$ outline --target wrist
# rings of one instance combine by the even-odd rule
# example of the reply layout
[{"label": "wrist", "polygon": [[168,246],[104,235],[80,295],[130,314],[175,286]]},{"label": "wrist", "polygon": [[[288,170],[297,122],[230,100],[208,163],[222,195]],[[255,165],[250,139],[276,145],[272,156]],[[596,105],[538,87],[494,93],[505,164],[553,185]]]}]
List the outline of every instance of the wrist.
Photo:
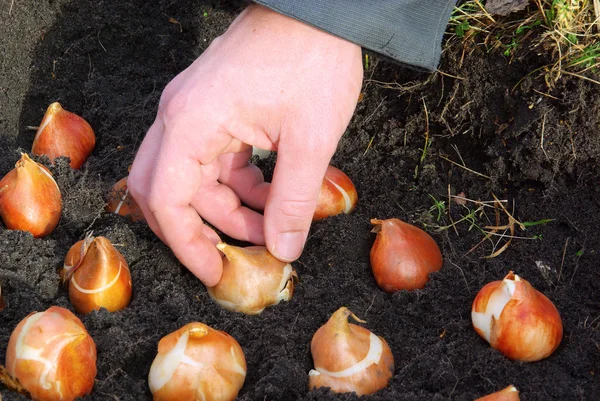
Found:
[{"label": "wrist", "polygon": [[287,38],[293,36],[306,41],[312,46],[317,46],[321,43],[326,43],[330,45],[336,45],[361,50],[361,46],[346,39],[332,34],[324,30],[295,18],[289,16],[263,5],[256,3],[251,3],[243,13],[247,13],[247,17],[254,21],[257,25],[253,30],[254,34],[260,29],[269,29],[272,34],[281,35],[282,38]]}]

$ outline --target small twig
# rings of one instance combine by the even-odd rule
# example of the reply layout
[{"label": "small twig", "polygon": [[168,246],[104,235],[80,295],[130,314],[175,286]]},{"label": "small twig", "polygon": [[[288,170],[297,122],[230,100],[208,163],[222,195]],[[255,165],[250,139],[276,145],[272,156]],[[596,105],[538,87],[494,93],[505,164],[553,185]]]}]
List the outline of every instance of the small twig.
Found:
[{"label": "small twig", "polygon": [[560,282],[565,259],[566,252],[567,248],[570,238],[568,237],[564,245],[563,250],[561,265],[560,267],[557,281]]},{"label": "small twig", "polygon": [[375,137],[375,135],[373,135],[370,139],[368,144],[363,154],[363,156],[366,155],[366,154],[371,147]]},{"label": "small twig", "polygon": [[455,151],[461,162],[463,166],[466,166],[466,164],[464,160],[461,155],[457,145],[454,144],[450,146],[455,150]]},{"label": "small twig", "polygon": [[485,235],[484,238],[475,245],[464,254],[463,256],[466,256],[472,252],[476,249],[483,243],[487,240],[489,240],[489,236]]},{"label": "small twig", "polygon": [[460,80],[464,80],[466,78],[458,76],[447,73],[444,72],[438,69],[437,72],[444,76],[445,76]]},{"label": "small twig", "polygon": [[573,137],[573,132],[571,132],[570,134],[570,138],[571,146],[574,160],[575,159],[577,159],[575,148]]},{"label": "small twig", "polygon": [[545,125],[547,113],[544,113],[543,117],[541,133],[540,147],[542,150],[547,160],[549,160],[549,158],[544,148],[544,143]]},{"label": "small twig", "polygon": [[[491,236],[500,237],[500,239],[505,238],[515,239],[528,240],[536,240],[539,238],[535,237],[525,237],[521,236],[509,235],[502,233],[498,233],[497,231],[499,230],[486,231],[484,230],[485,233],[490,235]],[[510,229],[510,225],[506,226],[500,227],[497,228],[501,229],[506,230]],[[489,226],[483,228],[488,229],[489,229]]]},{"label": "small twig", "polygon": [[598,85],[600,85],[600,81],[595,80],[579,74],[574,73],[567,71],[562,71],[562,73],[569,75],[585,80],[589,81]]},{"label": "small twig", "polygon": [[364,315],[366,319],[366,317],[367,315],[369,310],[370,310],[374,303],[375,297],[376,299],[376,293],[373,297],[373,298],[369,306],[366,310]]},{"label": "small twig", "polygon": [[596,19],[596,24],[599,31],[600,31],[600,0],[594,0],[594,8]]},{"label": "small twig", "polygon": [[532,88],[534,92],[535,92],[546,97],[556,100],[560,100],[558,101],[562,100],[548,93],[543,92],[538,90],[534,88]]},{"label": "small twig", "polygon": [[[455,199],[459,199],[479,205],[486,207],[492,208],[494,207],[493,205],[498,201],[479,201],[475,200],[465,197],[454,195],[450,196]],[[506,203],[509,201],[507,200],[499,200],[499,202]]]},{"label": "small twig", "polygon": [[427,106],[424,98],[421,100],[423,101],[425,117],[426,121],[425,136],[425,141],[423,150],[420,161],[423,162],[426,156],[428,148],[429,148],[429,116]]},{"label": "small twig", "polygon": [[448,158],[444,156],[440,155],[439,156],[439,157],[468,171],[474,174],[482,177],[487,179],[491,179],[491,177],[475,171]]},{"label": "small twig", "polygon": [[98,30],[97,34],[97,38],[98,42],[102,48],[106,53],[108,53],[106,49],[102,43],[100,39],[100,30]]},{"label": "small twig", "polygon": [[451,214],[451,190],[450,184],[448,184],[448,214],[451,225],[455,231],[455,232],[458,237],[458,231],[456,227],[456,226]]},{"label": "small twig", "polygon": [[169,20],[170,23],[174,24],[179,25],[180,33],[182,32],[182,24],[174,18],[172,17],[170,17]]},{"label": "small twig", "polygon": [[455,263],[450,260],[448,260],[450,264],[454,265],[461,273],[465,282],[466,288],[470,295],[471,293],[471,292],[465,275],[463,270],[459,265]]},{"label": "small twig", "polygon": [[300,314],[299,312],[296,316],[294,321],[290,330],[290,332],[292,332],[294,328]]},{"label": "small twig", "polygon": [[453,101],[461,85],[457,84],[456,84],[453,92],[448,102],[445,104],[440,116],[440,120],[444,123],[453,136],[453,132],[446,120],[445,117],[445,113],[447,112],[450,105]]},{"label": "small twig", "polygon": [[478,0],[474,0],[474,1],[480,8],[485,15],[492,23],[496,23],[495,19],[489,14],[485,8]]},{"label": "small twig", "polygon": [[[372,113],[361,122],[361,125],[365,125],[372,118],[382,105],[383,103],[386,99],[386,97],[384,97]],[[366,154],[371,147],[372,144],[375,137],[375,133],[371,138],[362,156],[366,155]]]},{"label": "small twig", "polygon": [[[95,216],[92,221],[84,231],[86,232],[91,230],[92,227],[95,223],[102,215],[104,211],[102,210],[103,211],[99,211]],[[85,217],[88,217],[92,215],[89,215]]]},{"label": "small twig", "polygon": [[[507,210],[500,200],[493,194],[492,193],[493,198],[497,201],[499,206],[503,209],[504,212],[509,218],[511,220],[515,223],[516,223],[520,226],[521,230],[525,230],[525,226],[519,221],[512,216]],[[513,202],[513,214],[514,212],[514,200]]]}]

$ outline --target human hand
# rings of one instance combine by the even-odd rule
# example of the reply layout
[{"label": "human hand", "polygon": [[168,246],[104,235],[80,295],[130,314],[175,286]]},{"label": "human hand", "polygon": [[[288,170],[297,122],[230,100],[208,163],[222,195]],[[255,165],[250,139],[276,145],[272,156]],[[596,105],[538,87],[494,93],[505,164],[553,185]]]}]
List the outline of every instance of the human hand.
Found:
[{"label": "human hand", "polygon": [[[324,174],[355,109],[363,78],[361,50],[359,46],[257,5],[251,5],[241,13],[224,34],[216,39],[198,59],[169,83],[162,94],[156,118],[139,149],[128,178],[129,191],[141,208],[150,227],[172,250],[179,260],[207,286],[214,286],[220,279],[222,271],[221,256],[214,245],[219,239],[216,233],[203,223],[203,219],[231,237],[256,244],[265,244],[274,256],[284,261],[294,261],[300,256],[308,234]],[[277,151],[278,155],[271,184],[265,183],[261,171],[249,162],[253,147]],[[264,216],[254,210],[264,210]]]}]

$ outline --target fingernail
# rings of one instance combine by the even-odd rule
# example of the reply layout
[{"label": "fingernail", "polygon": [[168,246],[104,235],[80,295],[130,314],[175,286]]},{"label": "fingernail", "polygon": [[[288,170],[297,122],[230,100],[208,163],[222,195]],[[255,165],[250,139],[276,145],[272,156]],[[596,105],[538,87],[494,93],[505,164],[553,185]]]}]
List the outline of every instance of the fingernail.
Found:
[{"label": "fingernail", "polygon": [[277,237],[276,244],[272,253],[276,257],[284,261],[295,261],[301,254],[303,249],[305,238],[305,233],[301,231],[288,232],[280,233]]}]

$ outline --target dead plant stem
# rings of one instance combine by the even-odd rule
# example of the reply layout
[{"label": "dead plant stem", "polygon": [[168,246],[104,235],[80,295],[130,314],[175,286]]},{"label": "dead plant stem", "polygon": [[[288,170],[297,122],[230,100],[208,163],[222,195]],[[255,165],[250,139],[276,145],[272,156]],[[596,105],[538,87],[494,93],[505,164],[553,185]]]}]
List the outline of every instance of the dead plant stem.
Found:
[{"label": "dead plant stem", "polygon": [[457,229],[454,221],[451,214],[451,187],[449,183],[448,186],[448,216],[452,226],[457,236],[458,236],[458,231]]},{"label": "dead plant stem", "polygon": [[596,19],[596,23],[598,31],[600,32],[600,0],[594,0],[594,10]]},{"label": "dead plant stem", "polygon": [[544,143],[545,125],[546,121],[547,113],[544,113],[543,117],[541,133],[540,147],[542,150],[547,160],[549,160],[549,158],[544,148]]},{"label": "dead plant stem", "polygon": [[560,267],[557,281],[560,282],[562,274],[565,258],[566,252],[570,238],[568,237],[565,242],[563,249],[561,265]]},{"label": "dead plant stem", "polygon": [[568,71],[561,71],[565,74],[569,75],[585,80],[589,81],[598,85],[600,85],[600,81],[595,80],[579,74],[570,72]]},{"label": "dead plant stem", "polygon": [[488,176],[473,170],[450,159],[442,155],[439,155],[439,157],[451,163],[456,165],[461,168],[465,169],[465,170],[470,172],[476,175],[480,176],[489,180],[492,178]]}]

